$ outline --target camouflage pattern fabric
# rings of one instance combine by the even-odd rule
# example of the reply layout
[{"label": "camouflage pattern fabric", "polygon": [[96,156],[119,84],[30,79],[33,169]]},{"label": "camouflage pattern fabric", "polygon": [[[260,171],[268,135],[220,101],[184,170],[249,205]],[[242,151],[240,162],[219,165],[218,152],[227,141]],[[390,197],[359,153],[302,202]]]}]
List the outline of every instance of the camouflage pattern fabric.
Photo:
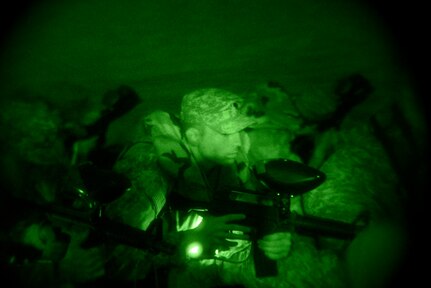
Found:
[{"label": "camouflage pattern fabric", "polygon": [[256,122],[253,118],[248,117],[241,112],[241,108],[243,101],[241,97],[233,93],[220,89],[211,88],[207,89],[200,89],[184,96],[181,106],[181,119],[184,123],[193,124],[204,124],[223,134],[232,134],[240,131]]}]

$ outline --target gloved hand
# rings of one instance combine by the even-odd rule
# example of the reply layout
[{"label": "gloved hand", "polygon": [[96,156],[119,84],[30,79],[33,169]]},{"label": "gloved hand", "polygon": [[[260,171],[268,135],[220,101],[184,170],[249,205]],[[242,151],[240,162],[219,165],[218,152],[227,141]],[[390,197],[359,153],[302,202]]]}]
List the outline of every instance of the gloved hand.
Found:
[{"label": "gloved hand", "polygon": [[226,240],[226,239],[235,240],[245,240],[249,239],[249,235],[246,233],[250,233],[251,229],[249,227],[237,224],[231,223],[233,221],[237,221],[245,219],[246,216],[243,214],[229,214],[221,216],[214,216],[206,214],[203,219],[199,226],[194,229],[202,239],[206,242],[206,246],[212,249],[219,249],[223,250],[236,245],[236,242]]},{"label": "gloved hand", "polygon": [[287,232],[279,232],[264,236],[263,238],[257,241],[259,249],[262,249],[267,257],[273,260],[279,260],[284,258],[288,256],[290,252],[291,248],[291,233]]}]

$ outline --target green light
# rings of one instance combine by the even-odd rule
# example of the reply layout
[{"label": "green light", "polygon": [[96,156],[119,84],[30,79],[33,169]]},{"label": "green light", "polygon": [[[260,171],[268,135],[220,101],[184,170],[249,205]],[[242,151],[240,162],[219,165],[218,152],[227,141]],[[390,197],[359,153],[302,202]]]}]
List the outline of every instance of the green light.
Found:
[{"label": "green light", "polygon": [[203,247],[202,247],[201,243],[197,242],[192,242],[187,246],[186,251],[187,256],[191,258],[196,258],[200,257],[203,251]]},{"label": "green light", "polygon": [[76,190],[77,190],[79,194],[84,195],[87,193],[83,190],[79,188],[76,188]]}]

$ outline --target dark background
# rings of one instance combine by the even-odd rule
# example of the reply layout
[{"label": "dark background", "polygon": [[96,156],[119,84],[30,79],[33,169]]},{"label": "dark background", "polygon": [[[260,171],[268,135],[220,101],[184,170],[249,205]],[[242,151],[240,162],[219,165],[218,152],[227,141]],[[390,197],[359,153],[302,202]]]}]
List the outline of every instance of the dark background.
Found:
[{"label": "dark background", "polygon": [[288,85],[311,84],[323,88],[347,73],[362,72],[382,91],[390,93],[390,88],[419,75],[412,69],[421,63],[425,40],[421,7],[413,3],[384,5],[381,1],[315,1],[159,1],[53,1],[36,1],[14,1],[12,5],[2,10],[4,24],[2,57],[3,91],[10,92],[17,88],[32,89],[49,97],[62,92],[62,100],[87,92],[95,94],[118,84],[127,83],[136,88],[141,96],[168,102],[192,87],[209,84],[227,86],[243,90],[250,89],[257,81],[278,80]]},{"label": "dark background", "polygon": [[[15,1],[2,9],[2,36],[0,92],[5,98],[19,90],[55,100],[63,105],[80,98],[99,100],[103,92],[123,84],[132,86],[144,101],[141,110],[162,108],[175,111],[183,94],[198,87],[218,86],[242,92],[253,90],[256,84],[270,80],[279,82],[289,89],[300,91],[315,89],[328,92],[336,80],[352,73],[362,73],[376,88],[376,94],[367,109],[377,109],[398,98],[415,106],[426,81],[424,74],[426,49],[425,11],[419,1],[400,4],[393,3],[387,4],[382,1],[336,0],[319,1],[315,0],[227,1],[96,1],[52,1],[48,0],[30,1]],[[117,134],[119,138],[128,136]]]}]

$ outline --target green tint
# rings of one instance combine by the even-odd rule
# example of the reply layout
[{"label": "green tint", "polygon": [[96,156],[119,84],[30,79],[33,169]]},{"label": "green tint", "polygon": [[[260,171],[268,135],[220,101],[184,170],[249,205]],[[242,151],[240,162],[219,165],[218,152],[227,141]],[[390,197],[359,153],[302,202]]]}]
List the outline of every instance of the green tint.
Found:
[{"label": "green tint", "polygon": [[189,244],[186,249],[186,255],[191,258],[197,258],[201,256],[203,251],[203,247],[201,243],[197,242],[193,242]]},{"label": "green tint", "polygon": [[40,225],[36,224],[33,224],[27,228],[24,232],[22,242],[26,244],[31,245],[39,249],[43,250],[45,247],[44,240],[46,243],[47,239],[42,239],[41,234],[41,229]]},{"label": "green tint", "polygon": [[[388,104],[400,100],[414,135],[424,135],[423,119],[412,101],[415,95],[410,90],[408,73],[397,59],[384,25],[369,10],[353,1],[316,1],[312,0],[274,1],[86,1],[46,1],[22,19],[2,47],[0,92],[10,98],[9,93],[23,89],[29,98],[39,97],[61,106],[80,123],[90,124],[99,116],[98,101],[106,90],[121,83],[130,84],[144,101],[140,109],[115,123],[110,137],[120,143],[136,136],[136,124],[145,111],[158,108],[176,112],[181,95],[198,87],[234,88],[240,92],[253,90],[257,82],[278,81],[295,97],[287,99],[278,89],[259,88],[255,101],[266,99],[266,114],[271,116],[278,128],[256,130],[249,134],[250,159],[274,158],[299,159],[292,151],[291,143],[302,124],[294,108],[313,120],[332,111],[334,99],[327,97],[335,80],[357,70],[368,77],[377,90],[368,104],[354,111],[344,124],[341,133],[330,131],[319,136],[320,145],[310,162],[328,175],[327,181],[314,191],[292,199],[292,206],[311,214],[352,221],[364,210],[369,210],[374,220],[382,216],[401,217],[396,186],[403,186],[402,204],[413,202],[414,220],[423,219],[419,205],[426,201],[404,201],[406,196],[415,196],[420,192],[415,190],[423,180],[417,165],[427,150],[424,139],[414,139],[419,145],[409,147],[411,138],[405,135],[393,137],[389,151],[394,150],[402,172],[399,176],[393,171],[388,154],[367,129],[355,124],[375,114],[383,116],[379,109]],[[65,115],[53,113],[43,103],[33,106],[22,103],[3,114],[10,125],[2,129],[3,137],[9,144],[6,161],[12,153],[51,173],[51,165],[58,165],[64,151],[55,135]],[[356,287],[371,287],[368,282],[390,273],[403,243],[394,231],[378,226],[355,239],[348,251],[351,276],[357,282]],[[291,287],[303,283],[319,283],[318,287],[338,287],[334,273],[337,260],[331,249],[339,244],[319,239],[320,251],[303,238],[295,241],[285,270]],[[43,169],[21,170],[17,161],[4,162],[4,178],[19,187],[50,174]],[[43,233],[32,226],[26,233],[24,241],[42,249],[55,250],[54,238],[49,230]],[[144,218],[139,201],[124,201],[126,206],[119,209],[127,220]],[[139,188],[151,190],[160,180],[146,169],[138,176]],[[187,249],[189,258],[199,258],[203,246],[194,239]],[[52,187],[43,183],[38,186],[44,200],[54,198],[49,193]],[[72,255],[81,259],[72,269],[84,267],[84,250]],[[398,123],[402,115],[395,114],[387,126]],[[203,218],[195,219],[187,226],[197,228]],[[409,24],[405,17],[398,17],[403,26]],[[147,228],[151,219],[146,219],[140,227]],[[93,99],[78,106],[79,99]],[[131,166],[141,158],[133,157]],[[419,41],[414,47],[420,51],[421,45]],[[228,141],[219,141],[227,148]]]}]

